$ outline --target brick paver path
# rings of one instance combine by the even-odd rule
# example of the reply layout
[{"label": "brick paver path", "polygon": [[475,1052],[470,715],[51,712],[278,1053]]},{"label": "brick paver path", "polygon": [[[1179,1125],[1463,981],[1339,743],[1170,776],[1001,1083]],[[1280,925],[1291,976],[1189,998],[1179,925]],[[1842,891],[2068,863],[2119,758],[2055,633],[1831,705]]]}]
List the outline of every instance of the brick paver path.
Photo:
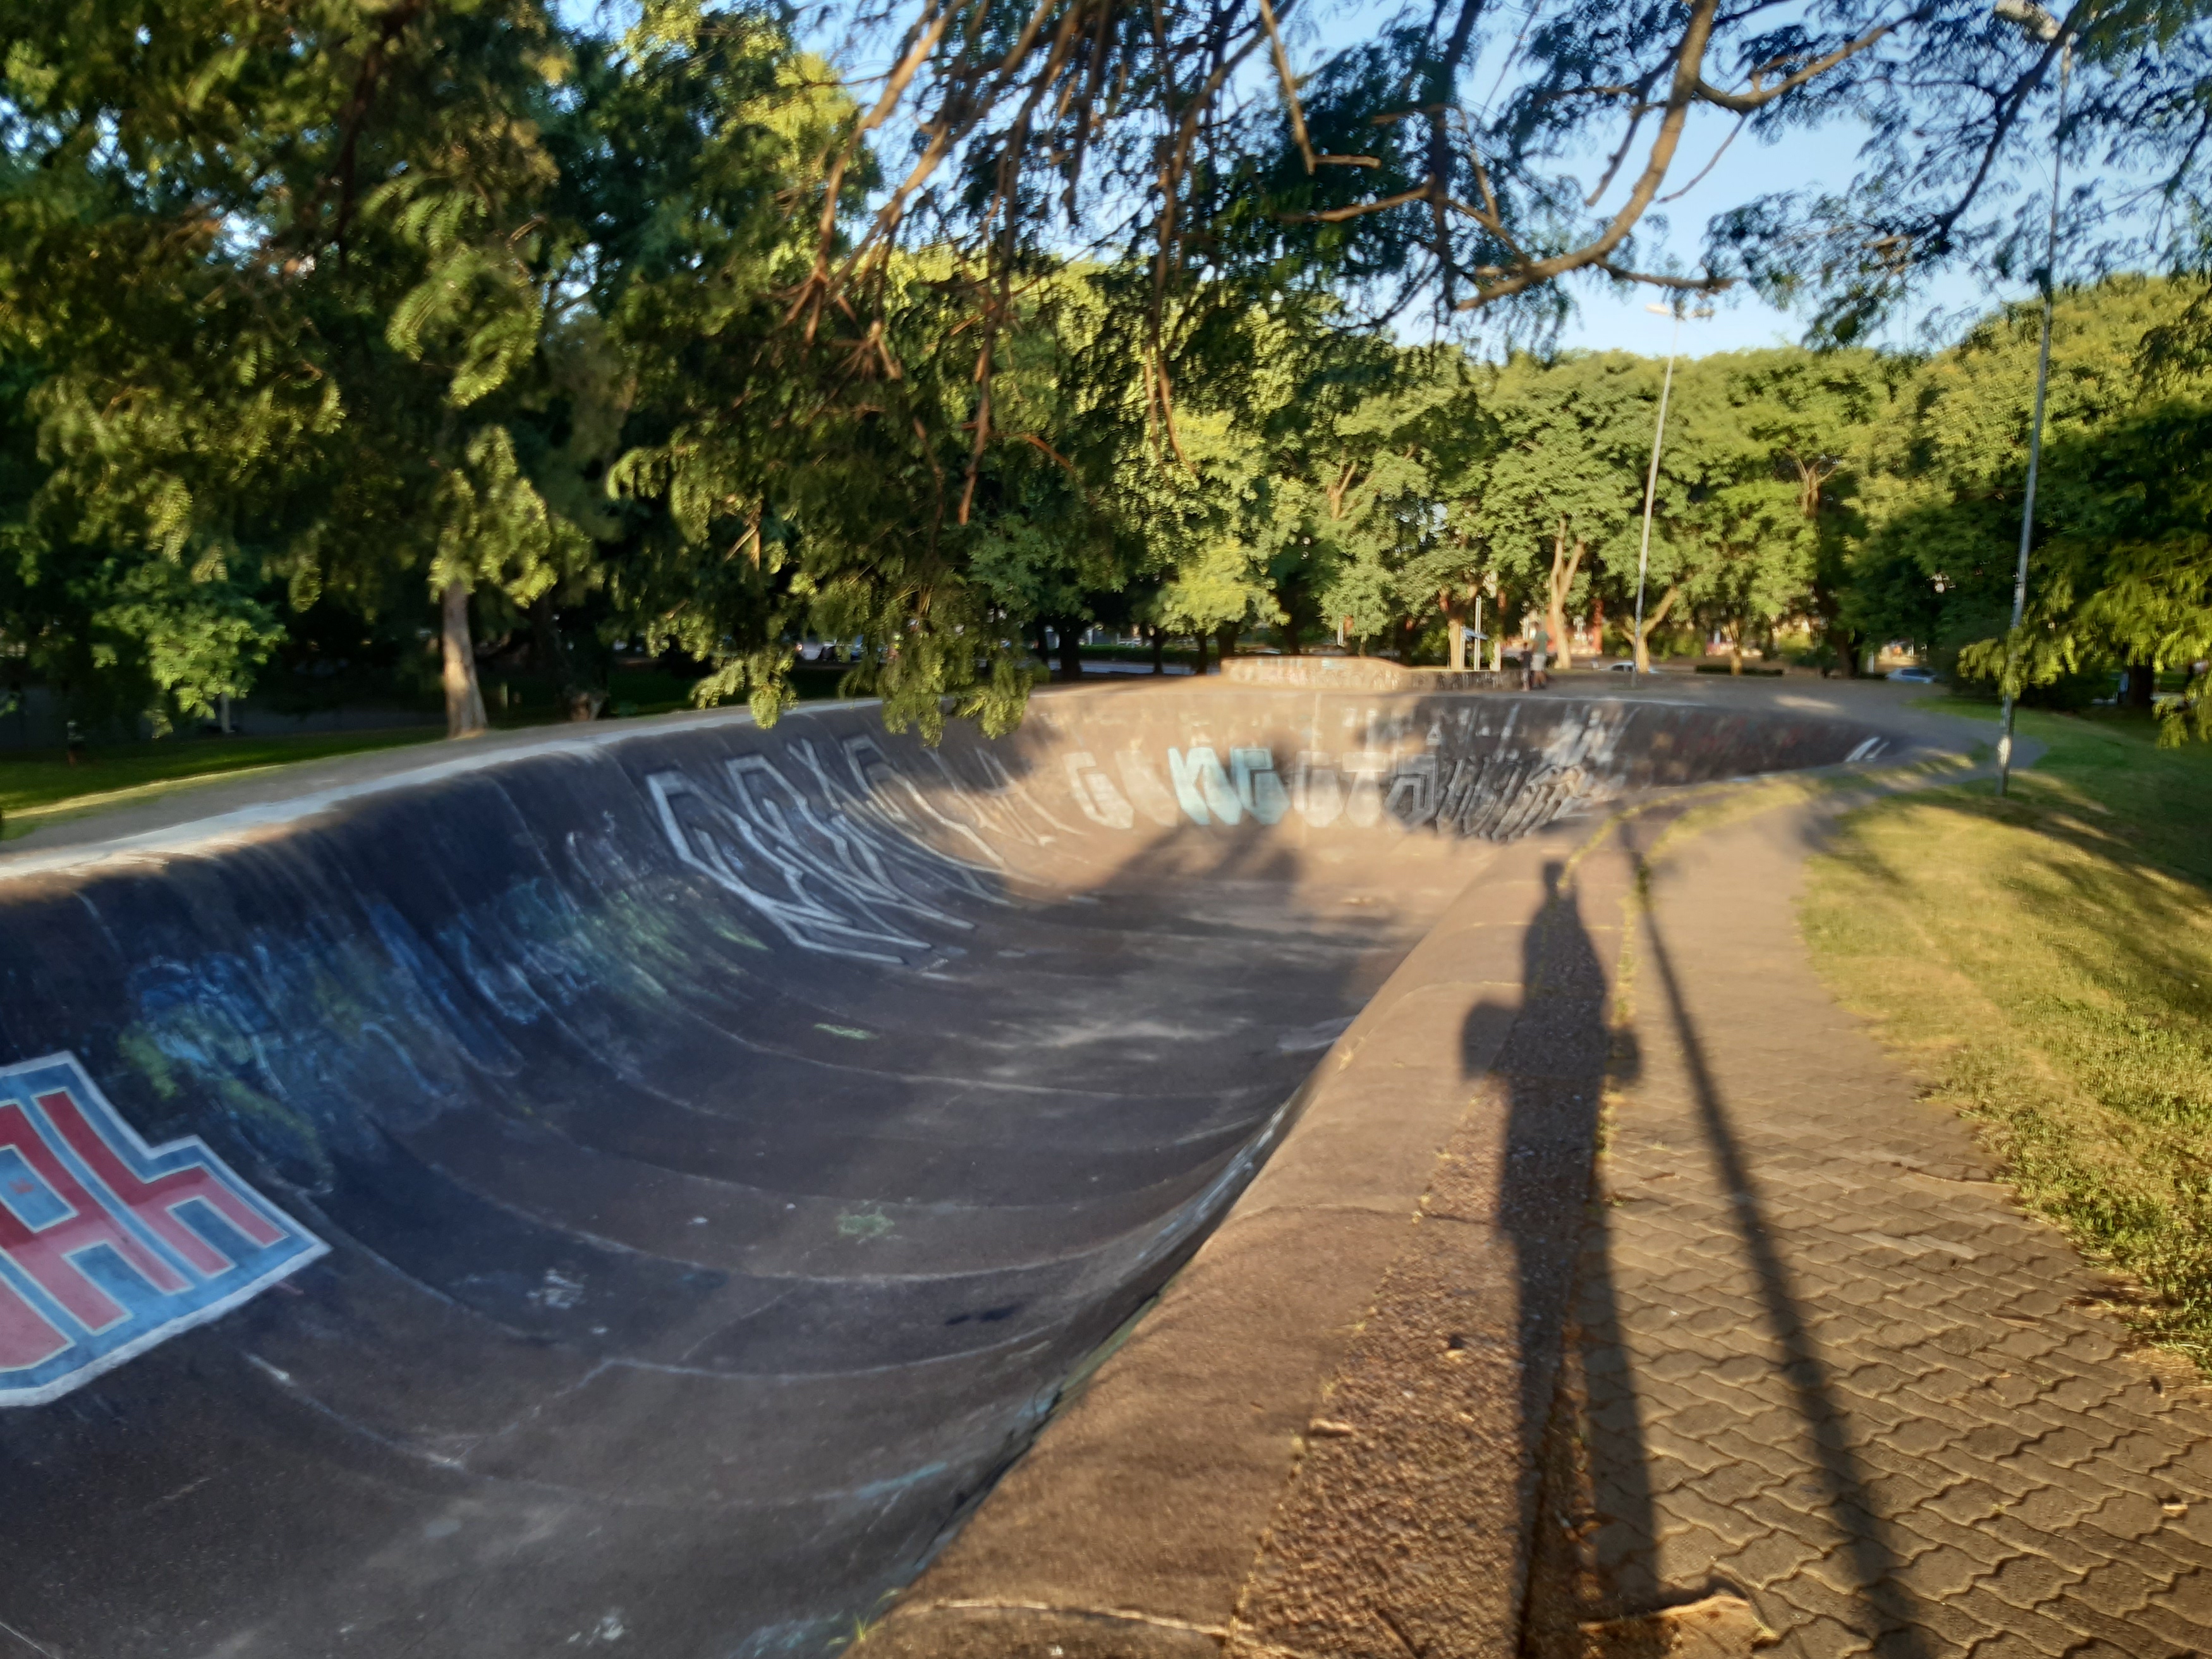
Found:
[{"label": "brick paver path", "polygon": [[1583,1489],[1545,1522],[1579,1540],[1581,1619],[1590,1623],[1730,1587],[1748,1598],[1781,1656],[2097,1656],[2103,1659],[2212,1654],[2212,1415],[2186,1374],[2127,1352],[2124,1331],[2095,1304],[2099,1285],[2062,1238],[2014,1206],[1956,1117],[1919,1102],[1911,1082],[1820,984],[1795,927],[1795,897],[1818,808],[1778,811],[1662,852],[1632,951],[1632,1050],[1624,1062],[1576,1298]]}]

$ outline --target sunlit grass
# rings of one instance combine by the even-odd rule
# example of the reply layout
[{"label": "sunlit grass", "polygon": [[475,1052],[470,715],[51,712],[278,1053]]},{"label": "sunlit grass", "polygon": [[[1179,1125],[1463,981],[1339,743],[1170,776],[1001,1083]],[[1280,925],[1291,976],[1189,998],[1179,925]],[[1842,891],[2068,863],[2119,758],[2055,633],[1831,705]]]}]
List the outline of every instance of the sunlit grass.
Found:
[{"label": "sunlit grass", "polygon": [[2021,730],[2051,746],[2036,768],[2015,774],[2011,798],[1999,802],[1987,781],[1881,801],[1850,816],[1833,851],[1813,862],[1802,918],[1816,959],[1845,1002],[1871,1016],[1942,1101],[1976,1119],[2025,1203],[2063,1227],[2089,1257],[2140,1281],[2150,1296],[2131,1313],[2147,1334],[2212,1369],[2212,750],[2157,750],[2148,726],[2027,713]]},{"label": "sunlit grass", "polygon": [[0,835],[16,836],[56,817],[139,801],[181,787],[276,767],[418,743],[442,737],[441,726],[416,726],[378,731],[262,738],[176,738],[154,742],[90,745],[78,764],[71,765],[62,750],[0,752]]},{"label": "sunlit grass", "polygon": [[[442,725],[422,724],[375,731],[246,738],[181,737],[149,742],[92,744],[78,765],[70,766],[63,750],[0,750],[0,840],[24,836],[42,823],[138,802],[182,787],[252,771],[443,738]],[[690,679],[651,669],[616,671],[610,679],[610,717],[634,717],[690,710]],[[547,685],[525,678],[488,674],[483,690],[493,729],[508,730],[562,723],[566,715]],[[837,696],[843,671],[807,665],[794,672],[794,689],[803,702]]]}]

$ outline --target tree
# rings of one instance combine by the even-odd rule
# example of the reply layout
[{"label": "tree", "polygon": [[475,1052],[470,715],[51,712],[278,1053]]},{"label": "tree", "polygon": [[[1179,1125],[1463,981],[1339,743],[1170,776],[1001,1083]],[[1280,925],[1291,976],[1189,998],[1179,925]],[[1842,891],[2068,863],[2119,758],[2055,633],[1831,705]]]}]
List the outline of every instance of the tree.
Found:
[{"label": "tree", "polygon": [[[1968,645],[1961,653],[1962,667],[1996,681],[2007,678],[2008,653],[2018,659],[2009,671],[2017,684],[2048,685],[2095,662],[2117,660],[2127,667],[2131,702],[2151,709],[2154,675],[2160,667],[2196,664],[2212,655],[2212,486],[2200,467],[2175,465],[2176,457],[2203,455],[2212,439],[2212,399],[2156,403],[2063,438],[2047,454],[2051,537],[2040,550],[2030,607],[2018,642],[1990,638]],[[2212,736],[2212,712],[2201,684],[2195,698],[2173,704],[2161,740]]]},{"label": "tree", "polygon": [[1904,387],[1900,418],[1885,425],[1864,492],[1870,529],[1852,559],[1849,609],[1870,632],[1915,640],[1955,660],[1968,676],[1999,678],[2010,668],[2016,689],[2053,688],[2114,659],[2141,668],[2135,683],[2146,685],[2154,665],[2188,663],[2203,651],[2207,604],[2191,550],[2199,501],[2172,458],[2194,452],[2154,447],[2193,437],[2212,379],[2147,380],[2141,351],[2146,335],[2179,315],[2190,298],[2185,286],[2129,277],[2060,294],[2054,313],[2046,460],[2031,552],[2030,615],[2016,639],[2007,633],[2033,393],[2038,318],[2030,305],[1989,318],[1957,347],[1930,360]]},{"label": "tree", "polygon": [[[872,133],[901,120],[917,135],[914,160],[849,249],[827,212],[806,301],[822,316],[839,295],[861,298],[904,234],[935,242],[952,234],[996,270],[1070,240],[1150,271],[1153,301],[1141,349],[1162,353],[1167,301],[1224,270],[1291,264],[1371,294],[1382,313],[1422,293],[1448,315],[1502,307],[1553,311],[1559,279],[1582,275],[1680,288],[1712,288],[1747,274],[1777,287],[1820,282],[1858,305],[1869,269],[1900,270],[1977,246],[1993,162],[2055,76],[2057,58],[1976,5],[1851,0],[1812,14],[1769,3],[1731,9],[1703,1],[1627,11],[1591,0],[1541,0],[1516,16],[1507,52],[1480,2],[1368,13],[1346,44],[1299,70],[1304,13],[1294,0],[1135,7],[1113,0],[1060,0],[1011,11],[974,0],[918,0],[849,13],[877,61],[892,65],[847,141],[854,155]],[[1848,111],[1872,125],[1872,149],[1908,187],[1883,192],[1873,178],[1843,218],[1898,228],[1871,249],[1840,235],[1770,248],[1755,239],[1764,222],[1797,227],[1807,210],[1789,200],[1747,204],[1695,275],[1638,267],[1636,234],[1670,176],[1690,162],[1698,113],[1732,118],[1756,138]],[[2207,44],[2202,28],[2136,3],[2078,8],[2077,126],[2185,166]],[[2140,95],[2130,78],[2148,52],[2160,52],[2155,96]],[[1156,377],[1159,412],[1170,416],[1172,386]],[[1255,98],[1252,75],[1273,70],[1273,88]]]},{"label": "tree", "polygon": [[1685,366],[1678,376],[1676,416],[1663,455],[1659,565],[1663,590],[1657,609],[1647,612],[1647,632],[1679,598],[1729,633],[1732,666],[1740,670],[1746,630],[1811,607],[1824,619],[1831,650],[1849,672],[1856,671],[1859,643],[1841,635],[1836,570],[1856,522],[1850,509],[1872,429],[1886,404],[1897,371],[1875,353],[1846,349],[1819,353],[1787,349],[1711,355]]},{"label": "tree", "polygon": [[1548,364],[1522,355],[1511,361],[1487,388],[1489,416],[1496,424],[1495,449],[1462,481],[1473,500],[1469,529],[1517,590],[1536,593],[1561,668],[1572,666],[1568,612],[1589,593],[1600,564],[1628,555],[1630,569],[1641,500],[1642,462],[1648,454],[1658,389],[1656,365],[1624,352],[1568,356]]},{"label": "tree", "polygon": [[118,629],[137,636],[152,689],[191,713],[244,685],[280,628],[255,593],[264,580],[283,585],[295,609],[337,592],[366,611],[392,602],[409,570],[440,599],[450,731],[481,730],[467,596],[485,585],[523,605],[587,562],[587,538],[550,510],[524,469],[516,430],[544,396],[539,352],[550,331],[545,191],[556,176],[538,135],[568,61],[557,30],[529,0],[486,0],[464,8],[321,6],[297,17],[222,3],[143,29],[137,5],[100,3],[82,14],[21,13],[8,40],[5,146],[18,187],[0,195],[0,322],[6,349],[43,371],[29,400],[48,474],[20,522],[51,561],[70,546],[107,561]]},{"label": "tree", "polygon": [[[1397,612],[1413,626],[1431,606],[1443,616],[1449,668],[1464,668],[1466,631],[1478,593],[1495,590],[1494,554],[1474,532],[1463,496],[1470,474],[1495,447],[1497,425],[1486,407],[1490,376],[1455,351],[1432,349],[1406,354],[1402,386],[1362,408],[1354,430],[1367,440],[1367,455],[1357,471],[1364,496],[1349,538],[1354,571],[1386,573]],[[1370,625],[1376,600],[1346,580],[1345,611]]]},{"label": "tree", "polygon": [[[339,0],[294,17],[228,4],[201,9],[143,48],[137,9],[104,1],[86,15],[24,17],[6,36],[3,164],[19,185],[0,195],[0,361],[27,366],[26,403],[46,474],[9,527],[28,591],[112,620],[162,697],[192,712],[240,690],[282,631],[271,599],[299,612],[333,601],[368,617],[436,605],[451,732],[483,729],[474,637],[530,627],[550,667],[573,679],[560,608],[586,605],[611,635],[683,647],[713,665],[704,696],[745,695],[770,720],[788,696],[781,634],[808,622],[875,643],[857,677],[887,692],[887,717],[935,730],[947,690],[998,725],[1018,712],[1021,689],[964,568],[943,483],[968,405],[945,353],[949,264],[905,270],[898,316],[799,340],[782,303],[812,249],[789,210],[819,179],[842,95],[763,14],[650,4],[622,43],[559,30],[534,0],[370,9]],[[95,642],[100,631],[55,615],[10,629]],[[843,205],[868,181],[846,168]]]},{"label": "tree", "polygon": [[[1886,63],[1866,54],[1780,119],[1813,119],[1848,107],[1867,131],[1857,176],[1842,189],[1779,191],[1719,216],[1709,230],[1706,259],[1716,269],[1740,275],[1778,302],[1812,300],[1820,337],[1839,344],[1861,340],[1877,321],[1910,305],[1936,274],[1960,270],[2048,288],[2058,275],[2044,270],[2047,200],[2040,188],[2063,100],[2065,127],[2055,135],[2076,185],[2064,205],[2061,257],[2077,282],[2134,270],[2202,273],[2206,264],[2207,173],[2202,164],[2206,99],[2212,94],[2212,18],[2148,0],[2081,0],[2026,28],[2017,9],[1942,8],[1927,15],[1928,29]],[[2201,336],[2202,313],[2168,342],[2185,349]]]}]

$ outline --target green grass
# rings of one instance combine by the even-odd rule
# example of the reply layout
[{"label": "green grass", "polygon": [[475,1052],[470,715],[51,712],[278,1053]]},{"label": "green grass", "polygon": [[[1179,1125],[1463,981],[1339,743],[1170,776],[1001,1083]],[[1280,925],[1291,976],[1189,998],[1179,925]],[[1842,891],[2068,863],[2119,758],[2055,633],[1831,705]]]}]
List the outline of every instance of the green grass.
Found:
[{"label": "green grass", "polygon": [[[0,751],[0,840],[25,836],[40,823],[142,801],[201,782],[288,765],[443,738],[443,726],[428,724],[366,732],[223,738],[192,736],[145,742],[90,744],[82,763],[72,768],[62,750]],[[651,669],[617,670],[610,677],[608,713],[619,718],[689,710],[693,680]],[[552,724],[566,716],[549,683],[487,674],[483,689],[494,729],[514,730]],[[805,666],[793,672],[794,687],[802,702],[837,696],[842,669]]]},{"label": "green grass", "polygon": [[41,822],[149,799],[179,787],[303,762],[370,751],[442,737],[441,727],[417,726],[380,731],[260,738],[181,738],[153,742],[89,745],[81,763],[71,767],[61,750],[23,751],[0,758],[0,837],[25,835]]},{"label": "green grass", "polygon": [[[2014,772],[2010,799],[2061,819],[2077,820],[2132,848],[2138,857],[2212,883],[2212,749],[2202,744],[2160,750],[2148,716],[2114,711],[2074,716],[2021,708],[2017,714],[2018,733],[2050,745],[2050,754],[2032,767]],[[1938,696],[1914,700],[1914,706],[1988,722],[1993,743],[1999,715],[1994,702]]]},{"label": "green grass", "polygon": [[[1813,861],[1801,919],[1816,960],[1843,1000],[1872,1018],[1938,1100],[1974,1119],[2026,1205],[2063,1228],[2087,1255],[2141,1291],[2118,1297],[2143,1334],[2212,1369],[2212,749],[2157,750],[2148,720],[2022,713],[2019,729],[2050,749],[2000,802],[1987,781],[1885,800],[1850,815],[1833,850]],[[1935,698],[1926,706],[1994,719],[1994,709]]]}]

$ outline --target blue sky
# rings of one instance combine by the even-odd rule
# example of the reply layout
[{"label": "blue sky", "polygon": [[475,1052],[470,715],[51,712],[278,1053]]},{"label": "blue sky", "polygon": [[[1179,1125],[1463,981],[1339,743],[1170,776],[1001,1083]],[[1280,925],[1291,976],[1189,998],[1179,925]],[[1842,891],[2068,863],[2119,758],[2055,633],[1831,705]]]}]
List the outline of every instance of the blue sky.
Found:
[{"label": "blue sky", "polygon": [[[1663,235],[1650,216],[1638,229],[1640,259],[1648,268],[1661,265],[1660,252],[1670,252],[1679,268],[1691,270],[1709,218],[1753,198],[1783,190],[1844,185],[1857,167],[1858,134],[1845,125],[1787,131],[1769,145],[1744,134],[1713,159],[1735,121],[1720,111],[1697,111],[1665,194],[1681,193],[1661,210],[1668,227]],[[1659,292],[1640,288],[1623,291],[1600,281],[1570,286],[1576,310],[1560,337],[1565,347],[1664,354],[1674,324],[1646,310]],[[1963,332],[1966,320],[2028,293],[2026,284],[2001,289],[1960,273],[1936,280],[1911,312],[1894,319],[1870,343],[1901,349],[1942,344]],[[1807,319],[1778,311],[1745,289],[1718,296],[1711,319],[1684,322],[1680,340],[1685,356],[1793,343],[1802,337]],[[1373,0],[1308,0],[1309,21],[1290,27],[1293,58],[1303,73],[1336,46],[1373,27]],[[592,21],[619,28],[634,15],[635,0],[555,0],[561,15],[573,25]],[[829,9],[818,3],[804,13],[817,47],[834,51],[840,43],[819,26]],[[1408,319],[1405,337],[1427,337],[1430,324]],[[1273,77],[1265,71],[1246,89],[1265,95]],[[1616,202],[1626,191],[1626,182],[1617,182],[1608,198]],[[1932,339],[1921,325],[1936,319]],[[1684,185],[1713,162],[1695,185]],[[1594,179],[1597,167],[1583,169]]]},{"label": "blue sky", "polygon": [[[1730,145],[1706,178],[1665,209],[1671,234],[1654,240],[1691,269],[1708,218],[1750,198],[1777,191],[1818,186],[1839,187],[1848,183],[1856,166],[1856,137],[1850,130],[1832,127],[1814,131],[1792,130],[1770,147],[1744,136]],[[1595,349],[1618,349],[1655,354],[1665,352],[1673,325],[1668,318],[1650,314],[1645,307],[1663,296],[1641,289],[1620,294],[1608,283],[1576,289],[1577,315],[1563,334],[1563,344]],[[1720,295],[1711,320],[1684,322],[1681,347],[1686,356],[1794,343],[1804,333],[1805,319],[1778,311],[1746,289]],[[1933,312],[1949,319],[1979,313],[2029,291],[1990,289],[1960,274],[1938,279],[1911,313],[1893,321],[1875,343],[1901,349],[1926,343],[1917,337],[1917,321]],[[1686,181],[1705,165],[1728,130],[1717,112],[1705,112],[1676,167],[1676,176]],[[1954,337],[1963,330],[1950,325],[1942,331]]]}]

